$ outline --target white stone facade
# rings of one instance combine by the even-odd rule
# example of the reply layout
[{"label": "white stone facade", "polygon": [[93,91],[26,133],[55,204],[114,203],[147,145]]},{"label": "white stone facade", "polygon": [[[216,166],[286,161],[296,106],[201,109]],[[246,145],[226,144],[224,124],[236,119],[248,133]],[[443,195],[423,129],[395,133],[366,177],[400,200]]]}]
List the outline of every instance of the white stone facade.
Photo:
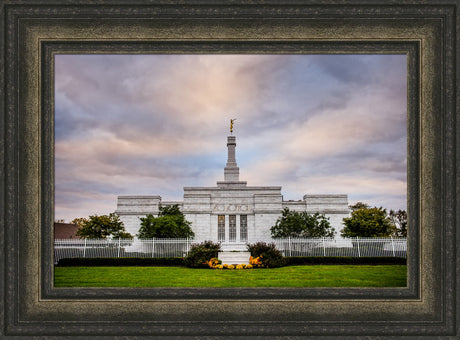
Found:
[{"label": "white stone facade", "polygon": [[286,207],[294,211],[325,214],[338,235],[343,226],[342,219],[349,216],[348,199],[347,194],[315,195],[305,195],[301,201],[284,201],[280,186],[247,186],[247,182],[239,181],[239,169],[236,164],[235,155],[236,140],[234,136],[229,136],[227,145],[229,155],[227,165],[224,170],[224,181],[217,182],[216,187],[184,187],[184,196],[183,201],[162,201],[161,196],[118,196],[117,208],[116,212],[120,217],[129,233],[137,235],[140,225],[140,217],[144,217],[148,214],[157,215],[161,206],[178,204],[194,231],[196,240],[207,240],[220,241],[230,249],[236,249],[244,244],[270,240],[270,229],[281,215],[282,210]]}]

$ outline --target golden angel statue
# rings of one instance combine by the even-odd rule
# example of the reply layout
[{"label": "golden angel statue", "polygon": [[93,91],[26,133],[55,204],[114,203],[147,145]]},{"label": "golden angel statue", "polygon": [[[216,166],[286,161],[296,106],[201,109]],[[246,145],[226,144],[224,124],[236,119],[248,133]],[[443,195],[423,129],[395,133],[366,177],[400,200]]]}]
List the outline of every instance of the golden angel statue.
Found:
[{"label": "golden angel statue", "polygon": [[230,119],[230,129],[231,135],[233,132],[233,127],[234,121],[237,119]]}]

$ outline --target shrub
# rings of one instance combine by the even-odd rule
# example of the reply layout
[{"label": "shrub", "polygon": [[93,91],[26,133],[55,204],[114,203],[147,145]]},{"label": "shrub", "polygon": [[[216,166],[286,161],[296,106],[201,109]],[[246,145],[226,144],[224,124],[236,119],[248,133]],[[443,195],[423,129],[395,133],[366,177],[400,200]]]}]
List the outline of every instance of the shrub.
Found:
[{"label": "shrub", "polygon": [[220,243],[214,243],[211,241],[205,241],[199,244],[192,244],[190,250],[184,260],[186,266],[194,268],[207,267],[210,260],[217,257],[220,250]]},{"label": "shrub", "polygon": [[59,260],[57,266],[62,267],[82,266],[86,267],[97,266],[184,266],[184,259],[179,257],[164,257],[162,258],[63,258]]},{"label": "shrub", "polygon": [[270,268],[285,266],[285,260],[280,251],[276,248],[274,243],[268,244],[264,242],[259,242],[254,244],[248,244],[247,248],[253,258],[259,258],[262,263],[261,267],[272,267]]},{"label": "shrub", "polygon": [[405,258],[397,257],[333,257],[311,256],[298,256],[294,257],[289,257],[285,258],[287,265],[335,265],[333,264],[342,265],[389,265],[393,264],[398,265],[405,265],[407,261]]}]

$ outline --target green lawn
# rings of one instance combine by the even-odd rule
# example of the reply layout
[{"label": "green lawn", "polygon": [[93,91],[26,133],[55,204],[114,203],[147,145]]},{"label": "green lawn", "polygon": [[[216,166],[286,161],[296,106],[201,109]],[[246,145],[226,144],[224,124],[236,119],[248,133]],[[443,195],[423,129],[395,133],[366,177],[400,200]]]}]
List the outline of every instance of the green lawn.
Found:
[{"label": "green lawn", "polygon": [[62,287],[406,287],[407,265],[310,265],[308,266],[290,266],[279,268],[240,270],[195,269],[180,267],[55,267],[55,287]]}]

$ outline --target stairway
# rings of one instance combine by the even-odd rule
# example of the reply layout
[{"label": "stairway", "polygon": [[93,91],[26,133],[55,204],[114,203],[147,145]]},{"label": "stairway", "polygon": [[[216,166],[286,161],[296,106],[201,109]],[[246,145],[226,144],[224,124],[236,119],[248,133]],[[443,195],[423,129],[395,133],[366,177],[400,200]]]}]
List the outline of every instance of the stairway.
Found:
[{"label": "stairway", "polygon": [[247,250],[247,244],[245,243],[228,242],[226,243],[221,243],[221,250],[225,252],[228,251],[242,251],[246,252]]},{"label": "stairway", "polygon": [[222,261],[222,264],[249,264],[249,261],[250,253],[246,251],[224,251],[218,253],[218,259]]}]

